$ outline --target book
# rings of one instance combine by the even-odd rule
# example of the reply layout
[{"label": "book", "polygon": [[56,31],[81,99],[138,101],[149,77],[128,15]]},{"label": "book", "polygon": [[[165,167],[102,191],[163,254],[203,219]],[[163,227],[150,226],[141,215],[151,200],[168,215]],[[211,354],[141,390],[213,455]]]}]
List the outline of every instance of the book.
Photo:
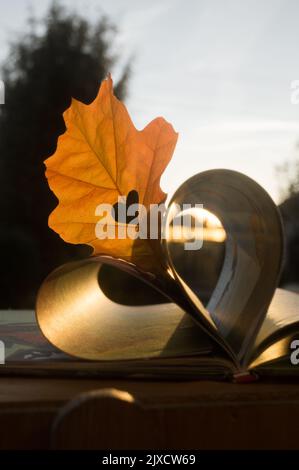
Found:
[{"label": "book", "polygon": [[[277,288],[283,263],[284,239],[282,223],[278,208],[264,189],[247,176],[231,170],[211,170],[194,176],[181,185],[170,201],[167,217],[168,237],[161,240],[161,250],[156,253],[165,269],[159,274],[143,270],[129,262],[109,256],[97,256],[63,265],[50,274],[39,289],[35,312],[8,312],[1,315],[0,338],[6,349],[6,361],[0,368],[2,374],[40,374],[86,376],[146,377],[164,379],[195,379],[206,378],[224,380],[250,381],[260,377],[295,377],[299,372],[299,367],[290,362],[292,341],[299,337],[299,295]],[[201,230],[195,225],[187,235],[178,239],[173,237],[172,204],[203,204],[204,214]],[[201,248],[196,250],[186,250],[186,243],[194,243],[197,238],[203,241]]]}]

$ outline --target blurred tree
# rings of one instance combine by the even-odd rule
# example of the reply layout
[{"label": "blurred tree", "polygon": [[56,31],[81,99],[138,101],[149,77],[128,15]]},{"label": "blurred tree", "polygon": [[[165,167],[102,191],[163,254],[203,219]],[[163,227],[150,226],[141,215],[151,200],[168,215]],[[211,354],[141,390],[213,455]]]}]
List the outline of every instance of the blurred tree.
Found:
[{"label": "blurred tree", "polygon": [[284,263],[281,280],[281,285],[288,288],[299,291],[299,193],[296,193],[287,198],[279,207],[281,213],[284,226],[285,240],[285,250]]},{"label": "blurred tree", "polygon": [[281,200],[285,200],[289,197],[293,196],[299,192],[299,157],[298,159],[299,151],[299,142],[297,142],[295,148],[295,158],[289,161],[286,161],[276,167],[276,172],[278,180],[280,187],[280,196]]},{"label": "blurred tree", "polygon": [[[11,44],[10,53],[2,69],[2,78],[5,84],[5,105],[0,106],[0,169],[1,197],[0,201],[1,219],[0,246],[2,262],[1,263],[0,308],[32,308],[38,287],[45,276],[54,268],[64,262],[89,254],[89,248],[67,244],[48,228],[47,222],[48,216],[58,202],[49,189],[45,178],[43,161],[54,152],[58,135],[64,132],[63,112],[70,104],[71,97],[87,103],[92,101],[96,96],[101,80],[105,77],[117,60],[111,49],[116,31],[104,17],[93,27],[84,18],[69,13],[55,2],[40,25],[31,19],[28,25],[28,33]],[[129,73],[129,65],[125,65],[120,81],[115,86],[115,94],[124,99]]]},{"label": "blurred tree", "polygon": [[295,149],[295,157],[293,160],[284,162],[276,168],[277,175],[280,186],[280,195],[282,202],[279,206],[284,226],[285,238],[285,252],[284,263],[281,280],[281,286],[294,290],[299,291],[299,157],[299,142],[297,142]]}]

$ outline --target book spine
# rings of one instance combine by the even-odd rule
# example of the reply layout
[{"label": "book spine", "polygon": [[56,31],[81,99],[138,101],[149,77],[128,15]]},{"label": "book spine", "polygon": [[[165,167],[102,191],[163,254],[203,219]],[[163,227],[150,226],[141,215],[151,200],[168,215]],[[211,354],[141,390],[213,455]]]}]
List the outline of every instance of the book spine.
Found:
[{"label": "book spine", "polygon": [[233,382],[243,384],[241,383],[247,384],[245,383],[250,383],[258,381],[258,377],[257,374],[251,371],[242,371],[244,372],[239,372],[233,375]]}]

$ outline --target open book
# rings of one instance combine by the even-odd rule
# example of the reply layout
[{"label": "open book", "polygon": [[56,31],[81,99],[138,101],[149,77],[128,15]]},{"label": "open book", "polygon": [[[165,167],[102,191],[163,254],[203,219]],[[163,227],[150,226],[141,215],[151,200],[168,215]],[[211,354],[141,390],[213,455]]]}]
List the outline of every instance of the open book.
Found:
[{"label": "open book", "polygon": [[[187,241],[194,241],[198,235],[203,238],[202,249],[192,251],[184,250],[186,240],[169,237],[161,241],[164,270],[162,275],[142,271],[130,263],[107,256],[94,257],[62,266],[53,272],[44,282],[39,291],[36,309],[38,327],[32,312],[26,312],[14,317],[8,313],[0,326],[0,338],[5,344],[9,327],[11,350],[0,373],[29,372],[61,374],[173,378],[208,378],[227,379],[257,376],[280,376],[299,374],[299,368],[290,363],[290,343],[299,333],[299,295],[277,288],[283,259],[283,231],[279,211],[267,193],[255,182],[242,174],[227,170],[213,170],[193,176],[177,190],[169,204],[203,204],[206,214],[200,236],[194,228]],[[13,332],[18,333],[17,328],[27,331],[27,340],[19,333],[19,339],[12,340]],[[170,209],[167,223],[170,228],[173,222]]]}]

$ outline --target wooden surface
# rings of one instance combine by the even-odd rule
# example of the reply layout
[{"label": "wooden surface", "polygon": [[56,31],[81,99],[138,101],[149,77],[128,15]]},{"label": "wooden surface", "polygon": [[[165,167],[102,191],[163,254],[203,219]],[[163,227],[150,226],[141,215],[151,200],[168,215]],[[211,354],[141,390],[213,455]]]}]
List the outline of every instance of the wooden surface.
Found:
[{"label": "wooden surface", "polygon": [[29,448],[33,449],[52,448],[194,448],[202,449],[224,448],[299,448],[297,430],[299,419],[299,384],[273,383],[236,384],[209,382],[158,382],[111,380],[84,380],[23,378],[0,378],[0,449]]}]

